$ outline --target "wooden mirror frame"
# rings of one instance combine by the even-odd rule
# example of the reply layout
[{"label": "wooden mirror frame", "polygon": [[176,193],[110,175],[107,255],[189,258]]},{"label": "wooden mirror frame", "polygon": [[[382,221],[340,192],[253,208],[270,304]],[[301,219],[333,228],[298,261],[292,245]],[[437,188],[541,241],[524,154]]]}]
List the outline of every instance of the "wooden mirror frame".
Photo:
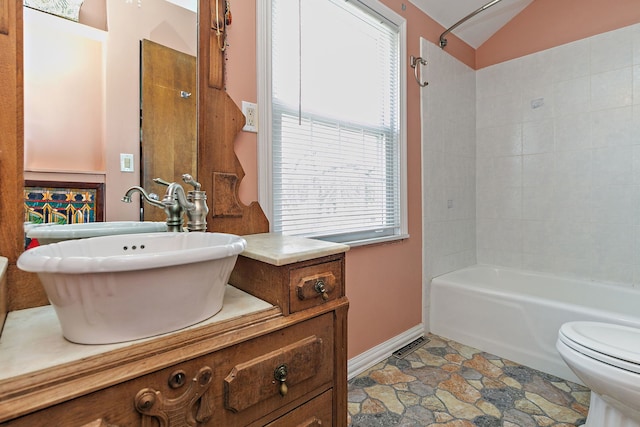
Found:
[{"label": "wooden mirror frame", "polygon": [[238,191],[244,172],[234,150],[234,140],[245,124],[245,117],[224,89],[224,53],[221,49],[216,28],[225,28],[223,21],[216,23],[216,16],[222,21],[225,16],[225,0],[200,0],[198,14],[199,24],[198,57],[198,180],[207,194],[210,211],[207,220],[208,230],[242,235],[269,232],[268,220],[256,201],[245,207],[239,200]]},{"label": "wooden mirror frame", "polygon": [[[269,228],[267,220],[257,201],[245,207],[238,199],[238,187],[245,174],[235,154],[233,145],[235,137],[244,125],[244,115],[224,90],[224,54],[219,48],[215,27],[216,3],[220,7],[217,16],[224,17],[224,1],[200,0],[199,6],[198,77],[198,117],[208,120],[198,120],[198,179],[207,193],[209,206],[208,231],[217,231],[241,235],[267,232]],[[23,28],[21,0],[0,0],[0,69],[3,77],[0,83],[0,177],[0,255],[9,259],[6,284],[0,284],[0,329],[7,312],[49,304],[36,274],[22,272],[16,266],[17,259],[22,252],[24,243],[23,226],[24,127],[23,104]]]}]

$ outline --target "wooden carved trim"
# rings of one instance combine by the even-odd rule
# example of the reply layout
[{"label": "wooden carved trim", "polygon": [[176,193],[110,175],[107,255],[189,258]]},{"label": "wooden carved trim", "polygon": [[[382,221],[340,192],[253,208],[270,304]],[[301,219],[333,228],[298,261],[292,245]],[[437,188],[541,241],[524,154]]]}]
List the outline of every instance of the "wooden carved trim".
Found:
[{"label": "wooden carved trim", "polygon": [[[194,427],[201,423],[207,423],[212,418],[212,411],[207,392],[212,381],[213,373],[211,367],[205,366],[199,370],[197,374],[191,381],[186,391],[180,396],[173,399],[163,397],[162,392],[151,388],[140,389],[135,398],[135,409],[143,415],[142,427],[148,427],[158,425],[162,427]],[[194,418],[193,409],[197,406]],[[154,418],[157,424],[153,423]]]},{"label": "wooden carved trim", "polygon": [[209,77],[208,82],[210,87],[217,89],[223,89],[224,81],[224,61],[223,54],[219,49],[217,43],[218,43],[217,36],[214,30],[211,30],[209,40],[210,57],[209,72]]},{"label": "wooden carved trim", "polygon": [[0,34],[9,35],[9,0],[0,0]]},{"label": "wooden carved trim", "polygon": [[210,57],[209,66],[209,86],[216,89],[223,89],[224,83],[224,52],[226,40],[225,13],[225,6],[226,2],[223,0],[210,0],[210,16],[209,43],[209,53]]},{"label": "wooden carved trim", "polygon": [[218,172],[214,172],[213,177],[213,199],[212,203],[213,211],[213,217],[242,217],[243,213],[243,209],[237,198],[237,188],[239,180],[236,174]]}]

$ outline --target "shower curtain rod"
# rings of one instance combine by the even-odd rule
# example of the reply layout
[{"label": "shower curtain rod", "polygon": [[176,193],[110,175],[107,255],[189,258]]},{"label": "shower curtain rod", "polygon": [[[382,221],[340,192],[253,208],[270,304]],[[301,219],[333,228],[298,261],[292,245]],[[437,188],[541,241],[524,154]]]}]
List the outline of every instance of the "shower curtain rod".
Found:
[{"label": "shower curtain rod", "polygon": [[502,0],[493,0],[468,15],[460,20],[450,27],[440,35],[439,42],[441,48],[444,49],[447,44],[447,39],[443,37],[449,33],[460,25],[476,15],[492,6],[501,1]]}]

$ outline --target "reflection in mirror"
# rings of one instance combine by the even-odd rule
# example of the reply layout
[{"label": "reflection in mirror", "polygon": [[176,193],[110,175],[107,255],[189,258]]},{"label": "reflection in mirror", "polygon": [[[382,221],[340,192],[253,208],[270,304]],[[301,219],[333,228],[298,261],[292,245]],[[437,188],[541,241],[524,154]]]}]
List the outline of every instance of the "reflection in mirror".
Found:
[{"label": "reflection in mirror", "polygon": [[[168,182],[182,182],[182,175],[187,171],[197,171],[197,152],[195,143],[197,126],[196,115],[196,96],[192,89],[196,87],[196,58],[178,51],[148,40],[143,40],[141,46],[141,141],[141,186],[147,190],[158,186],[153,179],[159,177]],[[141,204],[144,221],[166,221],[166,214],[163,210],[146,203]]]},{"label": "reflection in mirror", "polygon": [[[141,184],[141,165],[153,169],[156,163],[168,161],[184,169],[176,170],[176,176],[162,176],[169,181],[178,179],[183,172],[196,176],[196,138],[195,103],[197,99],[194,73],[193,84],[180,90],[192,93],[193,113],[193,130],[186,137],[192,146],[191,151],[175,148],[158,153],[153,149],[145,160],[140,158],[145,149],[140,127],[141,90],[140,75],[141,41],[145,39],[195,58],[197,50],[197,17],[195,0],[188,6],[180,0],[146,0],[129,2],[125,0],[85,0],[80,10],[79,23],[24,7],[24,94],[25,116],[25,179],[50,181],[105,182],[105,220],[139,220],[140,213],[133,204],[124,204],[119,201],[128,187]],[[120,153],[134,154],[133,172],[121,172]],[[163,194],[165,189],[154,183],[150,191]],[[157,148],[164,147],[160,137],[155,143]],[[177,161],[181,153],[186,153],[186,159]],[[185,126],[182,117],[176,127]],[[164,127],[171,128],[173,124],[166,122]],[[179,70],[164,69],[175,74]]]}]

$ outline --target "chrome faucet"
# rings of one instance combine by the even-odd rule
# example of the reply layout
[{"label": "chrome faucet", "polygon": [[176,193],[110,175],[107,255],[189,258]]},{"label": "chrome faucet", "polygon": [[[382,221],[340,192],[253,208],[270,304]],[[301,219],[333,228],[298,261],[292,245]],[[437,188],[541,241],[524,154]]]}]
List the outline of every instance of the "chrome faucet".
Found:
[{"label": "chrome faucet", "polygon": [[155,206],[163,208],[164,206],[159,200],[157,194],[153,193],[147,193],[142,187],[136,186],[132,186],[134,187],[129,188],[126,193],[121,200],[126,203],[131,203],[131,197],[135,192],[139,192],[146,201],[151,204]]},{"label": "chrome faucet", "polygon": [[152,205],[160,208],[164,210],[167,217],[167,227],[169,232],[182,232],[183,230],[182,208],[178,205],[172,206],[167,205],[162,202],[155,193],[147,193],[142,187],[134,186],[129,188],[121,200],[126,203],[131,203],[131,197],[134,193],[139,192],[145,201]]},{"label": "chrome faucet", "polygon": [[[206,217],[209,211],[206,201],[206,193],[200,190],[201,184],[195,181],[191,175],[183,173],[182,177],[184,182],[193,186],[194,190],[188,191],[185,195],[185,191],[181,184],[175,182],[169,183],[158,178],[154,179],[154,182],[169,186],[161,203],[165,206],[165,210],[168,209],[179,211],[179,220],[182,224],[182,212],[186,213],[188,219],[186,228],[190,231],[206,231]],[[172,218],[168,217],[167,224],[171,221],[178,220],[178,218]]]}]

